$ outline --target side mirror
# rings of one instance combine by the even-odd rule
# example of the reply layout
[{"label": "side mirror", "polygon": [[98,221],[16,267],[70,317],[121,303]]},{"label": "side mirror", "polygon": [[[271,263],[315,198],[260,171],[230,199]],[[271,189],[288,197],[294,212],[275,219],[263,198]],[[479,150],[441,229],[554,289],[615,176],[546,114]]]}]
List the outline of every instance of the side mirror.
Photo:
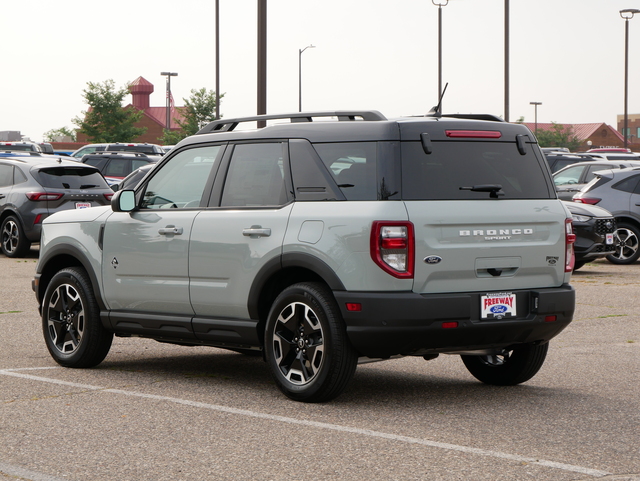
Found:
[{"label": "side mirror", "polygon": [[111,205],[113,212],[129,212],[135,209],[136,205],[135,192],[132,190],[124,190],[122,191],[117,191],[112,198]]}]

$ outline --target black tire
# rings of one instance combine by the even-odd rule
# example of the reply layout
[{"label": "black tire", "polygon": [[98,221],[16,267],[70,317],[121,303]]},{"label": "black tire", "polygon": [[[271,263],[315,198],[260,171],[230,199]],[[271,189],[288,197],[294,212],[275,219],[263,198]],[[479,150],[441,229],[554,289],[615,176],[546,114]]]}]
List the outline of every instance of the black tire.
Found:
[{"label": "black tire", "polygon": [[51,280],[45,292],[42,308],[42,324],[45,341],[50,354],[58,364],[66,367],[83,368],[94,367],[104,360],[110,349],[114,334],[105,329],[100,320],[99,309],[88,275],[84,269],[77,267],[72,267],[58,271]]},{"label": "black tire", "polygon": [[1,249],[4,255],[11,258],[22,257],[29,251],[31,244],[26,237],[22,226],[19,219],[12,215],[5,218],[0,228],[1,238]]},{"label": "black tire", "polygon": [[622,265],[631,264],[636,262],[640,256],[640,229],[634,225],[629,223],[619,222],[614,233],[615,253],[606,256],[606,259],[613,264]]},{"label": "black tire", "polygon": [[509,350],[505,350],[494,355],[475,356],[467,355],[461,356],[463,362],[470,373],[481,382],[492,385],[506,386],[519,384],[529,380],[537,373],[543,364],[548,350],[548,343],[538,345],[528,344]]},{"label": "black tire", "polygon": [[347,337],[345,325],[334,297],[328,288],[320,283],[299,283],[284,289],[273,303],[265,329],[265,357],[278,387],[287,396],[293,400],[307,402],[324,402],[333,399],[342,393],[352,378],[357,366],[358,356]]}]

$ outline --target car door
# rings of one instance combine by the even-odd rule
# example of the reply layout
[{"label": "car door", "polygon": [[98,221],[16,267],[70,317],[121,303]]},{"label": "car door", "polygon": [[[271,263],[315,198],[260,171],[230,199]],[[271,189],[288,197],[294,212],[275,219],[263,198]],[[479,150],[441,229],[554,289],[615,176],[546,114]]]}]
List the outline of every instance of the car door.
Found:
[{"label": "car door", "polygon": [[235,145],[223,164],[227,168],[223,186],[217,177],[211,208],[200,213],[195,219],[192,231],[189,262],[190,282],[190,296],[195,315],[193,324],[196,335],[199,339],[229,343],[257,344],[256,322],[249,320],[248,304],[251,288],[259,272],[271,263],[279,263],[283,241],[291,208],[289,166],[285,142],[242,143]]},{"label": "car door", "polygon": [[193,313],[189,297],[188,263],[189,245],[193,222],[208,200],[211,186],[224,145],[207,145],[179,151],[155,170],[153,175],[137,190],[138,207],[130,213],[113,213],[106,221],[103,240],[103,276],[105,299],[111,311],[111,320],[114,329],[137,333],[152,333],[157,336],[188,338],[192,336],[191,319]]}]

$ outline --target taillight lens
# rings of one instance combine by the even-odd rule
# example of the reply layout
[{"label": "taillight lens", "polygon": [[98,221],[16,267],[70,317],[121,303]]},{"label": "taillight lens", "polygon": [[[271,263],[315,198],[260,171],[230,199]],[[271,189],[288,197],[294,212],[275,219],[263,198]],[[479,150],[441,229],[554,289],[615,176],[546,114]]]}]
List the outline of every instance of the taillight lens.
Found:
[{"label": "taillight lens", "polygon": [[594,205],[595,205],[601,201],[601,199],[599,198],[592,198],[580,197],[582,198],[577,198],[573,199],[574,202],[579,203]]},{"label": "taillight lens", "polygon": [[573,244],[575,243],[576,239],[576,235],[573,233],[572,220],[570,217],[565,220],[565,243],[566,247],[565,264],[565,272],[572,272],[575,264],[575,257]]},{"label": "taillight lens", "polygon": [[27,198],[32,201],[53,201],[58,200],[63,197],[64,193],[54,193],[34,192],[26,193]]},{"label": "taillight lens", "polygon": [[400,278],[413,278],[414,272],[414,256],[415,248],[413,224],[411,222],[383,221],[375,221],[372,226],[370,248],[370,253],[374,262],[386,272],[395,277]]},{"label": "taillight lens", "polygon": [[114,194],[112,193],[105,193],[104,196],[106,199],[106,200],[110,202]]}]

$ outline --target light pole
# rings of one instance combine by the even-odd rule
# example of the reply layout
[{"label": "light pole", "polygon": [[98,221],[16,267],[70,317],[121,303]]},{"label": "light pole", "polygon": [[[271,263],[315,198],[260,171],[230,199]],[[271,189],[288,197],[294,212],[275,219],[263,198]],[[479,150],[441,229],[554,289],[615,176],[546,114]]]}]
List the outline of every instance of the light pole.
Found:
[{"label": "light pole", "polygon": [[[267,113],[267,0],[257,0],[258,17],[257,34],[258,53],[257,80],[258,87],[257,92],[257,114],[262,115]],[[262,128],[266,126],[266,121],[257,121],[257,127]]]},{"label": "light pole", "polygon": [[167,77],[166,84],[166,130],[170,130],[171,115],[170,110],[170,97],[171,97],[170,78],[173,76],[178,76],[178,73],[172,72],[161,72],[161,75]]},{"label": "light pole", "polygon": [[220,89],[220,64],[219,57],[220,59],[219,51],[220,53],[219,42],[219,0],[215,0],[215,55],[216,59],[215,64],[216,76],[215,81],[216,87],[215,108],[215,112],[216,120],[220,120],[220,97],[219,93]]},{"label": "light pole", "polygon": [[504,70],[505,68],[504,77],[505,98],[504,102],[505,106],[504,120],[509,123],[509,107],[510,109],[509,100],[510,79],[509,70],[509,34],[509,0],[505,0],[504,9],[504,20],[505,24],[504,41],[504,51],[505,49],[504,58]]},{"label": "light pole", "polygon": [[436,6],[438,6],[438,102],[442,94],[442,7],[447,5],[449,0],[432,0],[432,3]]},{"label": "light pole", "polygon": [[624,147],[626,149],[628,145],[628,62],[629,40],[629,21],[636,13],[640,13],[640,10],[636,9],[624,9],[620,11],[620,15],[625,21],[625,59],[624,100],[624,125],[623,129]]},{"label": "light pole", "polygon": [[537,138],[538,128],[537,111],[537,107],[540,105],[542,105],[542,102],[530,102],[531,105],[534,105],[534,109],[535,129],[535,134]]},{"label": "light pole", "polygon": [[309,45],[303,49],[299,49],[299,112],[302,112],[302,75],[301,60],[302,54],[306,49],[311,48],[315,48],[315,46],[310,44],[311,45]]}]

